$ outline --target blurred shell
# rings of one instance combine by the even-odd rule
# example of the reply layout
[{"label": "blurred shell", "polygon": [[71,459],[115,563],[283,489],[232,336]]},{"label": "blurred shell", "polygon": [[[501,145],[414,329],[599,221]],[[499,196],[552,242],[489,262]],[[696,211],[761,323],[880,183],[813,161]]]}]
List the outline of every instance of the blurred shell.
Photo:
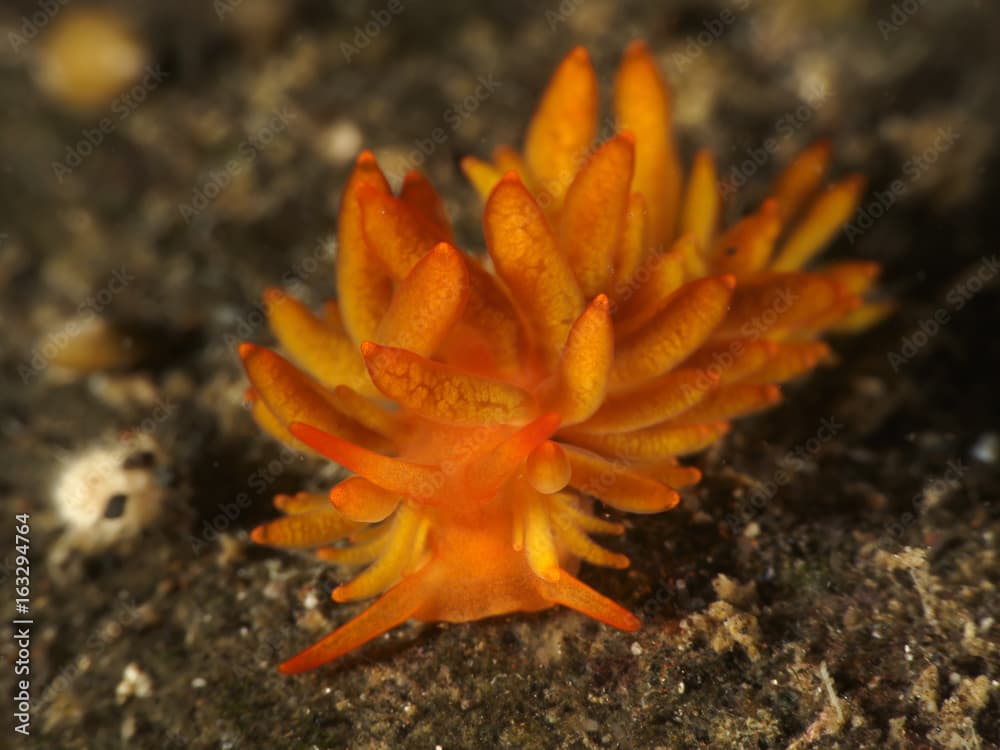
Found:
[{"label": "blurred shell", "polygon": [[104,318],[97,316],[84,316],[71,319],[51,329],[42,336],[35,348],[51,366],[83,374],[124,368],[134,364],[140,357],[140,347],[132,334]]},{"label": "blurred shell", "polygon": [[149,54],[145,43],[121,15],[104,10],[83,8],[65,11],[57,17],[52,28],[42,40],[37,61],[36,78],[45,93],[60,104],[76,110],[94,110],[108,105],[138,79],[148,62]]}]

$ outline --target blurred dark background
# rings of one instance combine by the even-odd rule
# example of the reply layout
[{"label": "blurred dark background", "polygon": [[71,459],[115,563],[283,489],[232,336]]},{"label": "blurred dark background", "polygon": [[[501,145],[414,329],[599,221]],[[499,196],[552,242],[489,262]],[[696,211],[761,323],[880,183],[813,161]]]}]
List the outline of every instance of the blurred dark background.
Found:
[{"label": "blurred dark background", "polygon": [[[1000,6],[973,1],[563,2],[270,2],[263,0],[92,3],[81,0],[8,0],[0,9],[0,492],[4,601],[12,600],[13,516],[32,515],[32,692],[37,704],[29,740],[13,734],[12,745],[45,748],[554,747],[1000,747],[998,500],[998,186]],[[467,625],[406,627],[333,668],[294,679],[277,675],[275,664],[358,610],[327,601],[338,573],[310,560],[249,547],[245,531],[270,513],[270,493],[330,485],[331,469],[282,454],[248,419],[235,346],[241,340],[269,341],[259,307],[260,290],[279,283],[313,304],[333,295],[331,243],[340,189],[358,150],[371,147],[396,185],[407,168],[422,167],[443,193],[466,248],[481,248],[477,199],[458,171],[459,158],[518,141],[553,66],[577,43],[589,48],[607,95],[621,49],[645,37],[674,88],[681,153],[712,147],[724,177],[737,168],[751,174],[726,207],[730,219],[755,205],[785,161],[819,136],[833,138],[835,174],[862,170],[871,181],[860,211],[825,257],[871,259],[884,265],[881,290],[898,302],[898,313],[869,333],[833,342],[841,362],[787,389],[785,406],[744,424],[699,462],[708,477],[674,514],[631,520],[622,548],[634,561],[630,572],[586,570],[585,579],[644,616],[640,634],[618,634],[563,610]],[[77,540],[59,510],[55,485],[84,451],[136,439],[142,437],[162,511],[155,524],[120,545]],[[262,475],[269,490],[231,514],[235,499]],[[1,684],[12,685],[16,648],[4,640]],[[812,448],[820,424],[831,418],[841,425],[833,439]],[[752,596],[729,594],[718,574],[754,587]],[[792,479],[761,494],[787,461]]]}]

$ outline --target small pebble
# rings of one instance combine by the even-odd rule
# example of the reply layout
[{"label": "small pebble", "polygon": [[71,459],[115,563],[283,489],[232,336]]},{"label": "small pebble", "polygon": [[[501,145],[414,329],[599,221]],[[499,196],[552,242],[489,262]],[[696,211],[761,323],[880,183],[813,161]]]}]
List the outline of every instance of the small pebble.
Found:
[{"label": "small pebble", "polygon": [[971,448],[971,454],[973,458],[983,463],[990,464],[996,463],[1000,454],[1000,435],[994,432],[988,432],[980,436]]},{"label": "small pebble", "polygon": [[121,706],[132,697],[143,698],[151,696],[153,691],[153,684],[151,679],[135,662],[131,662],[125,668],[120,681],[115,690],[116,702]]},{"label": "small pebble", "polygon": [[360,150],[363,143],[363,135],[357,124],[349,120],[338,120],[333,123],[320,134],[319,146],[322,155],[331,163],[336,166],[343,166],[353,161]]}]

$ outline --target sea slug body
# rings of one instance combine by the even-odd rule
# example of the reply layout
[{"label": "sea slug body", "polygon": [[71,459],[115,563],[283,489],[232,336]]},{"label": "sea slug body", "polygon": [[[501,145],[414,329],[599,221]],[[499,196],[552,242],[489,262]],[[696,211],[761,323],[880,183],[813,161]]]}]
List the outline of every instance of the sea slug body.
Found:
[{"label": "sea slug body", "polygon": [[857,175],[824,186],[830,150],[826,141],[810,147],[787,167],[760,208],[729,227],[720,227],[721,200],[713,161],[707,151],[697,154],[686,180],[673,142],[670,95],[647,48],[637,41],[626,50],[614,85],[615,135],[595,146],[599,106],[596,76],[584,49],[574,49],[558,68],[527,131],[523,153],[500,147],[491,162],[468,158],[462,166],[485,202],[483,223],[488,259],[458,250],[440,198],[422,174],[411,172],[394,196],[372,153],[361,153],[343,193],[338,221],[337,298],[318,315],[277,289],[264,293],[271,329],[289,359],[253,343],[241,345],[254,416],[265,431],[291,446],[325,456],[352,472],[326,496],[304,493],[274,499],[283,516],[253,530],[256,543],[314,550],[320,558],[339,565],[366,567],[332,592],[338,603],[380,596],[358,616],[281,666],[283,673],[301,672],[334,659],[409,619],[460,622],[561,604],[622,630],[637,630],[640,620],[575,577],[581,562],[624,569],[630,560],[596,542],[594,536],[622,534],[623,526],[594,512],[592,498],[625,513],[659,513],[677,505],[679,488],[698,482],[700,473],[676,460],[718,441],[734,419],[773,405],[781,398],[777,385],[811,369],[829,354],[819,335],[832,329],[859,330],[884,316],[887,306],[863,299],[879,271],[873,263],[845,261],[814,271],[803,270],[852,214],[864,183]]}]

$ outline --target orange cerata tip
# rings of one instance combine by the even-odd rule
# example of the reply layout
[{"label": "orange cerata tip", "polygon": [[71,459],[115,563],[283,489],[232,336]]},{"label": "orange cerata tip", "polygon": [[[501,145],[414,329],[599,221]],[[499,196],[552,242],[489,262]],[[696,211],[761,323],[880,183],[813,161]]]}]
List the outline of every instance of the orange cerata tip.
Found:
[{"label": "orange cerata tip", "polygon": [[259,347],[249,342],[243,342],[239,344],[238,350],[240,357],[245,360],[251,356]]},{"label": "orange cerata tip", "polygon": [[331,459],[352,473],[328,492],[277,496],[275,506],[283,515],[251,531],[255,543],[314,551],[319,560],[354,569],[331,593],[337,603],[377,597],[366,610],[279,667],[294,674],[333,660],[408,620],[459,622],[562,605],[623,631],[638,629],[639,619],[577,578],[581,563],[623,569],[630,560],[598,540],[624,533],[624,524],[604,518],[603,506],[622,513],[660,513],[679,504],[679,489],[699,482],[702,472],[677,460],[720,441],[735,420],[780,402],[780,384],[808,372],[831,356],[822,334],[863,329],[887,313],[887,303],[867,300],[879,270],[875,264],[853,261],[810,267],[855,209],[864,183],[856,174],[826,185],[831,141],[819,140],[788,165],[759,207],[728,227],[722,222],[725,194],[711,153],[699,150],[687,175],[673,139],[672,93],[643,41],[627,47],[615,79],[613,103],[618,132],[597,144],[600,93],[590,56],[577,46],[558,67],[527,129],[523,152],[498,146],[493,163],[468,156],[461,167],[485,202],[482,224],[488,258],[458,249],[441,198],[421,173],[409,171],[395,196],[371,151],[361,152],[344,189],[338,221],[337,298],[317,313],[277,288],[263,292],[269,327],[287,358],[250,342],[239,345],[254,418],[267,433],[289,446]]}]

